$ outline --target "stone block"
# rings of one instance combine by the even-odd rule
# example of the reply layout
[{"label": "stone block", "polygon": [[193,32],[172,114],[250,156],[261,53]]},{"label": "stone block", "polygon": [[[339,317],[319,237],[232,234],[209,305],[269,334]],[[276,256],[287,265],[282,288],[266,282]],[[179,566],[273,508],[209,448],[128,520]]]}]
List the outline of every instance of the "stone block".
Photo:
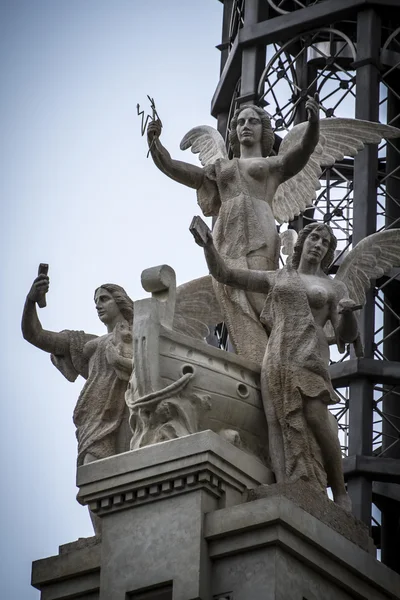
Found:
[{"label": "stone block", "polygon": [[245,501],[248,489],[272,480],[271,472],[255,457],[239,449],[212,431],[204,431],[196,434],[157,444],[91,463],[78,469],[79,498],[82,503],[87,504],[102,518],[102,538],[100,592],[100,600],[125,600],[149,589],[149,597],[153,598],[151,590],[153,586],[167,586],[173,581],[173,600],[186,600],[210,597],[210,564],[206,542],[203,535],[204,513]]},{"label": "stone block", "polygon": [[316,489],[306,482],[300,480],[294,483],[282,483],[270,485],[262,485],[247,492],[247,496],[248,500],[254,500],[262,498],[270,498],[278,496],[282,496],[292,501],[296,505],[312,515],[330,527],[361,548],[375,555],[376,550],[370,537],[368,527],[362,522],[357,519],[350,513],[344,510],[328,498],[327,495]]},{"label": "stone block", "polygon": [[102,539],[90,538],[61,546],[59,556],[34,562],[32,582],[41,592],[41,600],[201,600],[400,600],[400,577],[380,563],[371,555],[366,530],[352,517],[325,498],[315,497],[315,490],[302,482],[297,485],[259,485],[270,479],[270,473],[256,458],[233,446],[212,431],[206,431],[94,462],[79,468],[78,475],[81,502],[95,507],[102,522]]},{"label": "stone block", "polygon": [[342,535],[281,495],[261,499],[207,514],[205,519],[204,534],[208,542],[209,556],[212,563],[212,595],[218,598],[230,593],[235,600],[337,600],[348,600],[352,598],[375,600],[400,599],[400,577],[375,559],[372,555],[348,540]]},{"label": "stone block", "polygon": [[73,598],[77,600],[98,600],[100,585],[100,566],[101,544],[99,538],[82,538],[76,542],[60,546],[59,555],[35,561],[32,566],[32,577],[31,582],[33,586],[41,591],[41,600],[63,600],[69,598]]}]

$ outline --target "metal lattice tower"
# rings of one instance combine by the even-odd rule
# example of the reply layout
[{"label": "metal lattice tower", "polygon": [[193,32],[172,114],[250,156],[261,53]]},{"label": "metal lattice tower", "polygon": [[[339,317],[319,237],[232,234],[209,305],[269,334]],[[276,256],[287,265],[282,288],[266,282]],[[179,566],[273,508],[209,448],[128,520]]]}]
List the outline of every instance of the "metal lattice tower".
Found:
[{"label": "metal lattice tower", "polygon": [[[291,126],[306,119],[305,99],[318,91],[322,117],[350,117],[400,126],[400,0],[224,0],[221,52],[221,77],[212,101],[212,114],[217,118],[219,131],[225,136],[233,110],[241,104],[250,102],[264,107],[270,115],[276,134],[277,144]],[[378,282],[361,313],[360,328],[366,356],[359,360],[349,351],[330,365],[332,380],[343,401],[332,409],[338,421],[344,457],[344,470],[355,516],[369,525],[384,563],[400,573],[400,268]],[[337,234],[339,251],[335,264],[355,244],[368,235],[385,228],[400,227],[400,143],[390,141],[379,146],[368,146],[354,159],[347,159],[324,172],[322,188],[312,207],[291,226],[299,229],[309,219],[328,222]]]}]

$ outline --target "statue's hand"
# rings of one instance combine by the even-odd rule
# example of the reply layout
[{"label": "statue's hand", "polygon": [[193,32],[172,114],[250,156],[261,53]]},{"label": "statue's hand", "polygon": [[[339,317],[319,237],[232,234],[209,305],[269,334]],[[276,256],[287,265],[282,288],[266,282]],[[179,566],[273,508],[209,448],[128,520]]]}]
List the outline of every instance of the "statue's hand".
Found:
[{"label": "statue's hand", "polygon": [[111,366],[115,366],[118,362],[120,356],[118,351],[115,345],[111,342],[109,342],[106,346],[105,353],[107,361]]},{"label": "statue's hand", "polygon": [[349,314],[354,311],[362,308],[361,304],[356,304],[352,299],[346,298],[341,300],[340,300],[338,304],[338,313],[341,314]]},{"label": "statue's hand", "polygon": [[213,239],[211,231],[205,222],[199,216],[195,216],[192,221],[189,229],[193,236],[196,243],[203,248],[213,243]]},{"label": "statue's hand", "polygon": [[39,302],[49,290],[49,277],[44,274],[39,274],[34,281],[29,292],[27,297],[30,301],[35,302]]},{"label": "statue's hand", "polygon": [[308,120],[311,123],[317,123],[319,120],[319,96],[316,92],[313,98],[309,98],[307,101],[305,106],[307,114]]},{"label": "statue's hand", "polygon": [[147,137],[148,145],[151,146],[151,145],[154,141],[160,137],[162,129],[162,125],[160,120],[159,119],[155,119],[150,121],[147,127]]}]

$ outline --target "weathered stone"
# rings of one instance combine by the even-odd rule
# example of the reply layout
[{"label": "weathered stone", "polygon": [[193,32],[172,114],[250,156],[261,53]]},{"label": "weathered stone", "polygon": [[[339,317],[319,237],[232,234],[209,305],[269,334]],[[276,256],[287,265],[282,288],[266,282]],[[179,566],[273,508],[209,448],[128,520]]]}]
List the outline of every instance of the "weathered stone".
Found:
[{"label": "weathered stone", "polygon": [[99,337],[79,331],[63,331],[59,333],[43,330],[36,311],[35,305],[48,289],[49,277],[43,274],[36,278],[26,300],[22,321],[22,331],[24,336],[30,343],[51,354],[52,362],[69,381],[75,381],[80,374],[86,380],[74,412],[74,422],[77,429],[78,451],[78,464],[106,457],[128,449],[126,433],[126,419],[127,413],[124,398],[127,385],[132,368],[132,357],[130,328],[133,320],[133,303],[122,287],[112,284],[104,284],[95,291],[95,304],[100,319],[107,327],[107,334]]},{"label": "weathered stone", "polygon": [[75,541],[59,546],[59,555],[63,555],[73,551],[80,550],[86,548],[90,548],[100,543],[101,539],[97,536],[90,536],[92,537],[80,538]]},{"label": "weathered stone", "polygon": [[372,281],[400,263],[400,230],[386,230],[365,238],[345,258],[334,280],[327,275],[337,244],[336,238],[328,224],[310,223],[300,232],[288,265],[276,271],[266,271],[232,268],[219,253],[213,242],[213,235],[199,217],[192,222],[191,229],[197,243],[203,247],[211,274],[222,284],[268,295],[259,319],[270,333],[261,369],[261,391],[268,425],[270,457],[277,482],[306,480],[319,490],[326,491],[327,485],[331,487],[334,501],[346,510],[351,511],[351,502],[346,492],[342,469],[342,458],[335,421],[327,406],[341,401],[332,386],[329,374],[329,340],[323,328],[331,322],[334,340],[340,350],[344,350],[344,343],[354,343],[356,351],[361,352],[358,324],[353,312],[362,307]]},{"label": "weathered stone", "polygon": [[213,567],[212,576],[212,591],[216,597],[230,591],[234,600],[298,600],[302,598],[309,600],[349,600],[355,598],[364,598],[369,600],[400,599],[400,577],[378,561],[369,553],[360,548],[282,495],[268,497],[207,514],[205,519],[204,530]]},{"label": "weathered stone", "polygon": [[284,497],[291,501],[299,507],[313,516],[323,523],[327,525],[364,550],[371,553],[375,556],[376,550],[370,537],[368,527],[362,522],[358,520],[351,514],[340,507],[329,499],[326,494],[317,490],[305,481],[300,480],[294,483],[283,483],[268,485],[263,485],[247,491],[247,500],[251,501],[264,498]]},{"label": "weathered stone", "polygon": [[[210,294],[204,281],[200,287],[193,282],[183,285],[175,291],[175,276],[173,270],[165,266],[146,270],[145,275],[146,289],[153,290],[152,297],[134,303],[135,317],[132,330],[135,369],[132,374],[125,398],[130,411],[130,424],[132,432],[131,450],[163,441],[180,437],[208,429],[212,429],[231,443],[255,455],[268,466],[268,432],[259,389],[259,367],[243,358],[220,350],[173,330],[178,318],[186,319],[187,311],[182,300],[183,291],[189,305],[197,307],[198,319],[206,313],[200,301],[204,294],[208,304]],[[175,298],[177,310],[174,314]]]},{"label": "weathered stone", "polygon": [[[309,98],[306,103],[308,121],[292,128],[281,143],[278,156],[269,157],[275,139],[267,113],[259,107],[243,105],[237,109],[230,123],[230,144],[234,159],[229,160],[223,138],[214,128],[207,126],[195,127],[186,134],[181,143],[181,150],[191,148],[194,153],[198,153],[203,169],[191,164],[173,160],[160,141],[162,125],[158,119],[149,123],[147,133],[150,152],[157,167],[172,179],[197,190],[198,202],[205,216],[217,217],[213,229],[216,248],[231,269],[277,270],[280,243],[274,219],[281,223],[290,221],[310,205],[320,184],[319,179],[322,169],[347,155],[354,156],[367,143],[379,143],[381,139],[399,137],[400,131],[395,127],[350,119],[319,119],[319,100]],[[244,289],[232,289],[215,280],[215,289],[233,345],[238,353],[261,364],[267,342],[266,333],[258,319],[264,303],[263,295]]]},{"label": "weathered stone", "polygon": [[[373,600],[395,600],[400,598],[400,577],[381,564],[372,556],[299,506],[298,497],[294,503],[282,494],[249,501],[249,487],[257,486],[256,494],[269,488],[257,485],[268,474],[259,461],[231,445],[213,432],[203,432],[87,464],[79,468],[78,477],[81,498],[85,501],[95,497],[99,500],[125,497],[126,502],[100,510],[103,533],[101,541],[91,538],[64,545],[61,555],[34,562],[32,582],[41,592],[41,600],[76,598],[80,600],[174,600],[300,600],[351,600],[358,597]],[[140,499],[128,502],[126,489],[144,490]],[[295,496],[294,488],[271,485],[271,489]],[[317,508],[324,517],[323,500],[318,499]],[[167,482],[177,482],[176,487],[163,485]],[[341,509],[333,506],[333,514]]]}]

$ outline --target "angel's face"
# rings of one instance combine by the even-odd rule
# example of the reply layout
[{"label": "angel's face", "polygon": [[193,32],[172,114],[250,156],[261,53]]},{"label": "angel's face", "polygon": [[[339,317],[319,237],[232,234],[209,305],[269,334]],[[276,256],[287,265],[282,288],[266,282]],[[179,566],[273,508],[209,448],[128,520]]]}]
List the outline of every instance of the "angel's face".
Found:
[{"label": "angel's face", "polygon": [[322,228],[313,231],[308,235],[304,243],[302,254],[302,258],[304,257],[307,261],[313,264],[320,264],[328,252],[331,240],[329,230]]},{"label": "angel's face", "polygon": [[262,123],[260,118],[256,112],[251,108],[246,108],[238,115],[236,131],[239,143],[243,145],[247,145],[249,146],[261,142],[262,136]]}]

